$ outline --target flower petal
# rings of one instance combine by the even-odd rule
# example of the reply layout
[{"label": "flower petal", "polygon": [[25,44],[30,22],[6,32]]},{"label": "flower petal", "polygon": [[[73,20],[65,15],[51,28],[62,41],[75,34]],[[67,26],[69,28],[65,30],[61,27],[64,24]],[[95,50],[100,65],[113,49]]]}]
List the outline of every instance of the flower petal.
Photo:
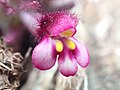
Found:
[{"label": "flower petal", "polygon": [[69,76],[73,76],[77,73],[77,69],[78,69],[77,63],[71,52],[69,52],[64,50],[60,55],[58,59],[59,71],[60,69],[61,74],[67,77]]},{"label": "flower petal", "polygon": [[45,70],[49,69],[54,66],[55,62],[56,62],[57,52],[55,51],[55,47],[54,42],[51,38],[47,37],[44,37],[42,41],[34,48],[32,55],[32,61],[35,67],[41,70]]},{"label": "flower petal", "polygon": [[[57,36],[63,32],[64,31],[68,30],[71,36],[73,36],[75,34],[76,30],[75,28],[77,24],[77,17],[74,15],[69,13],[69,12],[62,11],[60,12],[56,12],[47,14],[43,16],[41,20],[41,24],[39,25],[41,25],[41,29],[43,30],[47,30],[45,31],[50,34],[52,36]],[[72,31],[72,35],[71,33]],[[67,33],[68,35],[68,32]]]},{"label": "flower petal", "polygon": [[81,67],[85,67],[88,66],[89,62],[90,64],[90,59],[89,54],[87,49],[84,45],[74,38],[70,38],[76,45],[76,49],[73,51],[75,55],[75,59],[76,58],[78,63]]}]

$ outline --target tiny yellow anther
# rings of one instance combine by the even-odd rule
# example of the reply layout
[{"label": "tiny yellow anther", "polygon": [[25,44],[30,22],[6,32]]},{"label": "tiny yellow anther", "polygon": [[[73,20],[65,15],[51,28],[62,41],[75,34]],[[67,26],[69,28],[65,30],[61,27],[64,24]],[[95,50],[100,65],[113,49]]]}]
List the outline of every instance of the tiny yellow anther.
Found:
[{"label": "tiny yellow anther", "polygon": [[63,48],[63,43],[59,40],[57,40],[56,43],[56,51],[58,52],[62,52]]},{"label": "tiny yellow anther", "polygon": [[69,40],[67,40],[66,43],[68,47],[72,50],[74,50],[76,47],[75,43],[73,41]]},{"label": "tiny yellow anther", "polygon": [[71,30],[65,30],[67,31],[63,31],[60,35],[64,37],[71,37],[73,35],[73,31]]}]

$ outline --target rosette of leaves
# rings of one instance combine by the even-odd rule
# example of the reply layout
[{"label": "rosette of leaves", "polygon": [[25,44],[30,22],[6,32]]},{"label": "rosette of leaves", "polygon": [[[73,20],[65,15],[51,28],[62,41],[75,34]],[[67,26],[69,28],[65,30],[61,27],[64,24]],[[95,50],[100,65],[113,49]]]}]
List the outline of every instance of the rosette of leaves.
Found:
[{"label": "rosette of leaves", "polygon": [[23,71],[23,68],[21,61],[23,60],[23,57],[19,54],[21,53],[13,53],[13,50],[10,48],[6,47],[6,46],[2,39],[0,39],[0,90],[17,90],[17,89],[20,85],[20,78],[23,73],[24,69]]}]

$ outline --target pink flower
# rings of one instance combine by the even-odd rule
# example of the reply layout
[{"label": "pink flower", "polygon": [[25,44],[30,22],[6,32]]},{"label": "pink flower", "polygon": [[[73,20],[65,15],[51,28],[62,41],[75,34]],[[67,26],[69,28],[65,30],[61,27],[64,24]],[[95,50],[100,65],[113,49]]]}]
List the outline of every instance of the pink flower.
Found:
[{"label": "pink flower", "polygon": [[43,36],[41,41],[39,43],[34,49],[32,55],[32,61],[35,67],[41,70],[47,70],[54,66],[56,61],[57,56],[58,54],[58,59],[59,71],[60,71],[62,75],[67,76],[74,76],[77,72],[77,68],[78,70],[77,62],[81,67],[85,67],[88,66],[89,62],[89,55],[87,50],[85,46],[73,37],[76,32],[77,19],[75,15],[72,15],[67,12],[66,12],[62,11],[64,12],[50,13],[48,14],[43,16],[41,21],[39,21],[40,25],[41,28],[38,31],[38,33],[39,37]]},{"label": "pink flower", "polygon": [[16,13],[15,12],[14,8],[10,5],[10,0],[0,0],[0,8],[2,8],[2,11],[8,15],[12,14]]},{"label": "pink flower", "polygon": [[9,0],[0,0],[0,8],[2,8],[2,11],[8,15],[18,14],[22,11],[30,12],[34,12],[41,9],[41,3],[37,0],[11,0],[13,1]]},{"label": "pink flower", "polygon": [[19,9],[22,11],[35,11],[41,8],[41,6],[40,2],[37,1],[39,0],[29,0],[25,1],[21,1],[21,3],[19,5]]}]

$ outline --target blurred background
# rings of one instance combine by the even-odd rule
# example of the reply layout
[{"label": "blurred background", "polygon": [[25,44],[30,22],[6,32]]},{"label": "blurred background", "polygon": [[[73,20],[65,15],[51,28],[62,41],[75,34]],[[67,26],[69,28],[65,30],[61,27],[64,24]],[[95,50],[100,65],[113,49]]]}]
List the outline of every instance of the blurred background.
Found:
[{"label": "blurred background", "polygon": [[[81,4],[77,6],[79,7],[79,6],[83,6],[82,13],[79,8],[78,11],[75,12],[80,12],[81,18],[81,22],[84,28],[86,35],[83,39],[83,40],[85,39],[86,44],[88,47],[90,53],[91,59],[91,63],[87,69],[88,81],[89,82],[88,86],[89,90],[119,90],[120,88],[120,77],[119,79],[120,73],[120,29],[119,31],[120,25],[120,13],[119,9],[120,1],[118,0],[85,0],[79,0],[77,1]],[[85,38],[86,36],[86,40]]]},{"label": "blurred background", "polygon": [[[17,16],[10,17],[9,14],[5,15],[1,9],[0,14],[0,26],[1,36],[6,38],[8,38],[5,33],[9,33],[10,28],[11,29],[16,33],[16,29],[20,29],[18,34],[17,35],[17,40],[15,40],[15,42],[10,43],[12,42],[7,41],[8,45],[14,48],[14,52],[20,52],[24,58],[23,65],[25,69],[25,73],[22,78],[21,80],[22,84],[21,85],[20,90],[120,90],[120,29],[120,0],[41,0],[43,8],[42,11],[51,12],[53,12],[59,10],[68,10],[72,13],[74,13],[80,18],[79,23],[77,27],[77,33],[75,37],[84,43],[88,49],[90,54],[91,59],[90,64],[86,69],[79,68],[79,70],[76,76],[67,78],[62,76],[57,71],[57,65],[56,65],[50,70],[44,72],[38,70],[34,68],[33,67],[31,63],[31,52],[36,43],[34,38],[31,34],[27,29],[25,25],[21,22],[23,20]],[[10,1],[14,1],[18,2],[18,0],[12,0]],[[1,5],[2,9],[4,8]],[[13,19],[13,18],[17,18],[18,19]],[[10,10],[9,12],[6,13],[10,13]],[[14,3],[13,6],[15,6]]]}]

